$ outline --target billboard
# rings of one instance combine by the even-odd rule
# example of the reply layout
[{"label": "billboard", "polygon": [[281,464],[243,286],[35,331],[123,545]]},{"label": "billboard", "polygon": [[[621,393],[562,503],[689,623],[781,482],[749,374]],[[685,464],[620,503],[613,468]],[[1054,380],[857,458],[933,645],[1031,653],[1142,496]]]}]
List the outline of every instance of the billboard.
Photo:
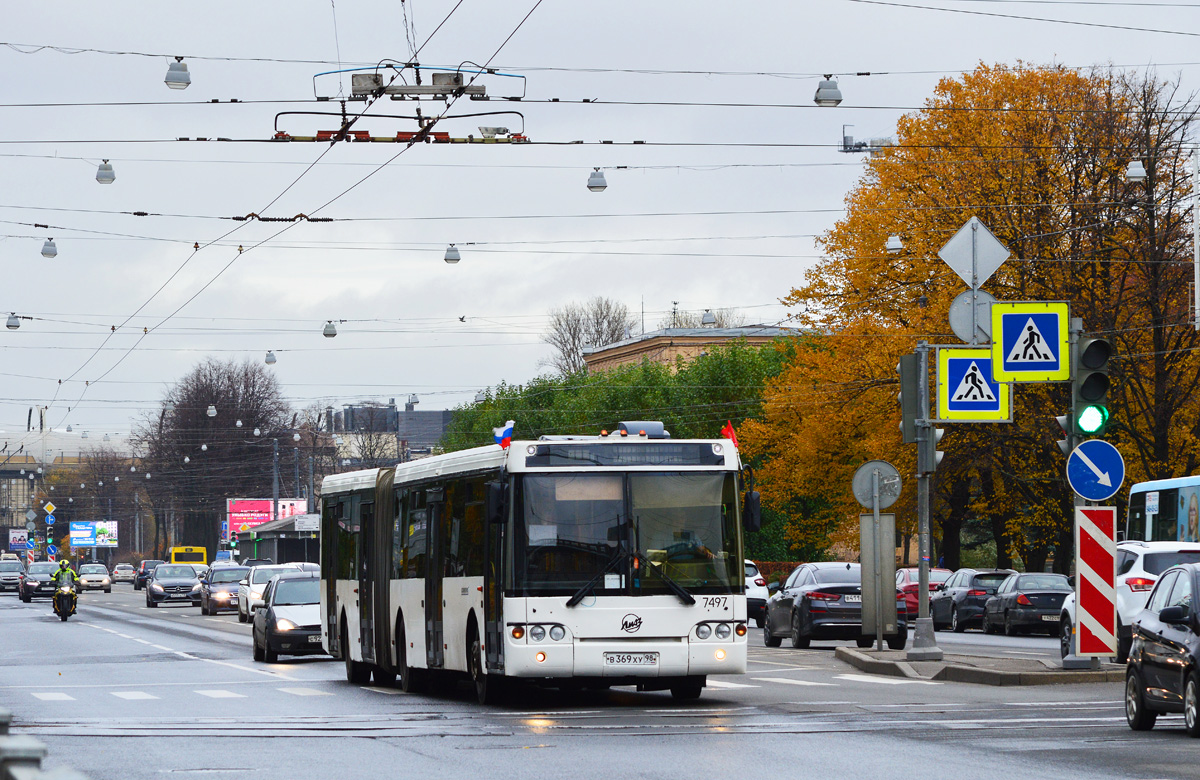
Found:
[{"label": "billboard", "polygon": [[9,529],[8,550],[12,551],[21,550],[23,551],[27,549],[28,533],[25,529]]},{"label": "billboard", "polygon": [[70,543],[72,547],[116,547],[118,543],[118,521],[103,521],[93,522],[71,521],[69,529]]},{"label": "billboard", "polygon": [[[227,520],[222,525],[222,541],[228,541],[231,535],[251,530],[273,519],[273,502],[272,498],[238,499],[227,499]],[[279,503],[279,517],[283,518],[307,512],[307,499],[298,498],[280,498]]]}]

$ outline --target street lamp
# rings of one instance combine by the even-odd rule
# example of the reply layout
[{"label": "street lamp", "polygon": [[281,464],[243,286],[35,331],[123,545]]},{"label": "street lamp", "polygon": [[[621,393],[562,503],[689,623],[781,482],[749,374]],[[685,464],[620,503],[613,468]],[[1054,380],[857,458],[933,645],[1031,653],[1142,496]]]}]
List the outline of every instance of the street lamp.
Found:
[{"label": "street lamp", "polygon": [[273,351],[267,351],[265,358],[265,363],[268,365],[272,365],[276,363],[277,359]]},{"label": "street lamp", "polygon": [[587,184],[587,188],[593,192],[601,192],[605,190],[607,186],[606,178],[600,168],[597,166],[589,176]]},{"label": "street lamp", "polygon": [[169,88],[177,90],[182,90],[190,86],[191,80],[187,64],[183,63],[183,57],[176,57],[176,61],[169,64],[168,70],[164,80],[164,82]]},{"label": "street lamp", "polygon": [[335,325],[332,320],[328,320],[323,329],[323,335],[328,338],[334,338],[337,334],[337,330]]},{"label": "street lamp", "polygon": [[444,260],[447,264],[456,264],[462,259],[459,251],[455,244],[451,243],[448,247],[445,253]]},{"label": "street lamp", "polygon": [[1145,180],[1147,176],[1146,170],[1143,164],[1140,160],[1134,160],[1127,164],[1125,175],[1127,180],[1133,182],[1141,182]]},{"label": "street lamp", "polygon": [[475,403],[483,403],[486,399],[486,394],[482,391],[478,391],[475,397]]},{"label": "street lamp", "polygon": [[818,106],[827,107],[836,107],[842,102],[843,98],[842,94],[839,89],[837,81],[833,78],[832,74],[825,74],[825,78],[819,82],[818,87],[814,95],[814,101]]},{"label": "street lamp", "polygon": [[108,159],[104,159],[98,168],[96,175],[96,181],[101,184],[112,184],[115,180],[115,172]]},{"label": "street lamp", "polygon": [[48,258],[55,258],[58,252],[55,244],[53,238],[48,238],[44,243],[41,252],[42,256]]},{"label": "street lamp", "polygon": [[901,238],[897,235],[890,235],[886,243],[886,251],[890,254],[896,254],[902,251],[903,247]]},{"label": "street lamp", "polygon": [[10,314],[9,318],[7,320],[6,325],[7,329],[12,330],[19,329],[20,325],[20,318],[14,313]]},{"label": "street lamp", "polygon": [[217,410],[215,405],[210,404],[207,409],[206,413],[208,417],[212,418],[217,415]]}]

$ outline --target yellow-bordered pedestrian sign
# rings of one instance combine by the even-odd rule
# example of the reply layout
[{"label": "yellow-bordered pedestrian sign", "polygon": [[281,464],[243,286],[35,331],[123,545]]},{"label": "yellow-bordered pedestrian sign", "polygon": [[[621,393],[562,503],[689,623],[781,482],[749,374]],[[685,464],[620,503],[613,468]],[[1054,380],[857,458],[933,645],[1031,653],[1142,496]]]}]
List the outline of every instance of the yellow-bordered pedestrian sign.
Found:
[{"label": "yellow-bordered pedestrian sign", "polygon": [[985,348],[938,348],[937,353],[937,416],[939,420],[966,422],[1011,422],[1010,385],[995,380],[992,369],[992,350]]},{"label": "yellow-bordered pedestrian sign", "polygon": [[1069,304],[1065,302],[1027,302],[996,302],[991,309],[993,341],[991,351],[994,378],[1000,382],[1032,382],[1065,381],[1070,379],[1068,328],[1069,318]]}]

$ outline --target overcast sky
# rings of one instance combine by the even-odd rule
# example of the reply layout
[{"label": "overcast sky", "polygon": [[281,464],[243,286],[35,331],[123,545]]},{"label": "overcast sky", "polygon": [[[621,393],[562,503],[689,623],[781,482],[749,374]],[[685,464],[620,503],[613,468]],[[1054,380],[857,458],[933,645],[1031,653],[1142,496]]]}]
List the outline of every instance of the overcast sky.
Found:
[{"label": "overcast sky", "polygon": [[[12,447],[23,439],[28,408],[49,405],[48,425],[116,434],[130,430],[131,418],[156,405],[167,387],[207,355],[261,360],[270,348],[279,358],[273,369],[294,406],[420,396],[420,409],[450,408],[503,379],[517,383],[538,374],[549,352],[540,339],[548,308],[599,294],[620,299],[655,328],[671,309],[740,308],[753,323],[778,323],[788,315],[778,303],[815,260],[814,237],[831,227],[865,158],[836,150],[845,123],[859,137],[888,136],[902,112],[919,107],[938,81],[985,62],[1146,65],[1195,89],[1200,10],[1193,4],[932,0],[923,4],[972,14],[839,0],[742,4],[699,2],[542,2],[512,35],[537,0],[504,3],[439,0],[156,3],[111,1],[6,4],[0,54],[0,260],[4,265],[0,310],[36,318],[0,335],[0,428]],[[346,143],[195,143],[174,138],[270,139],[277,127],[296,136],[338,129],[338,116],[275,116],[286,111],[338,111],[338,102],[313,103],[314,96],[349,96],[349,79],[317,73],[412,57],[406,15],[427,68],[483,62],[526,80],[488,76],[479,80],[494,97],[526,95],[526,102],[460,100],[436,129],[461,138],[487,125],[521,129],[534,144],[509,146],[417,145]],[[413,115],[414,103],[383,99],[354,125],[379,137],[416,129],[415,122],[377,114]],[[837,73],[846,102],[834,110],[811,104],[816,82],[824,72]],[[347,222],[295,224],[232,221],[251,212],[275,217],[315,213]],[[193,83],[186,91],[165,88],[169,55],[186,55]],[[1153,32],[984,16],[977,12],[1157,29]],[[587,175],[596,166],[606,169],[607,192],[588,192]],[[95,167],[106,157],[116,169],[114,185],[97,184]],[[455,119],[456,114],[507,110],[524,114]],[[457,266],[442,262],[450,241],[463,252]],[[677,106],[688,103],[772,104],[780,107]],[[581,99],[638,102],[652,105],[582,105]],[[45,260],[40,247],[52,235],[59,256]],[[71,53],[36,46],[148,54]],[[321,327],[337,320],[338,337],[322,338]],[[425,115],[442,113],[445,104],[425,103]]]}]

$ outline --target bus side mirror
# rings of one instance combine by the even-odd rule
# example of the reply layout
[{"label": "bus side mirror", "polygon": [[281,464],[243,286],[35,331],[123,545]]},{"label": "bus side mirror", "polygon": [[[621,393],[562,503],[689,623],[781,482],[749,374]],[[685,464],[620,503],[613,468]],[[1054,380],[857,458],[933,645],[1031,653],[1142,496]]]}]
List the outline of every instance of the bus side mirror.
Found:
[{"label": "bus side mirror", "polygon": [[486,486],[487,490],[486,497],[486,515],[490,524],[503,524],[507,518],[507,486],[500,482],[489,482]]},{"label": "bus side mirror", "polygon": [[743,523],[744,529],[748,532],[758,532],[761,528],[761,503],[759,491],[753,490],[745,494],[743,509]]}]

